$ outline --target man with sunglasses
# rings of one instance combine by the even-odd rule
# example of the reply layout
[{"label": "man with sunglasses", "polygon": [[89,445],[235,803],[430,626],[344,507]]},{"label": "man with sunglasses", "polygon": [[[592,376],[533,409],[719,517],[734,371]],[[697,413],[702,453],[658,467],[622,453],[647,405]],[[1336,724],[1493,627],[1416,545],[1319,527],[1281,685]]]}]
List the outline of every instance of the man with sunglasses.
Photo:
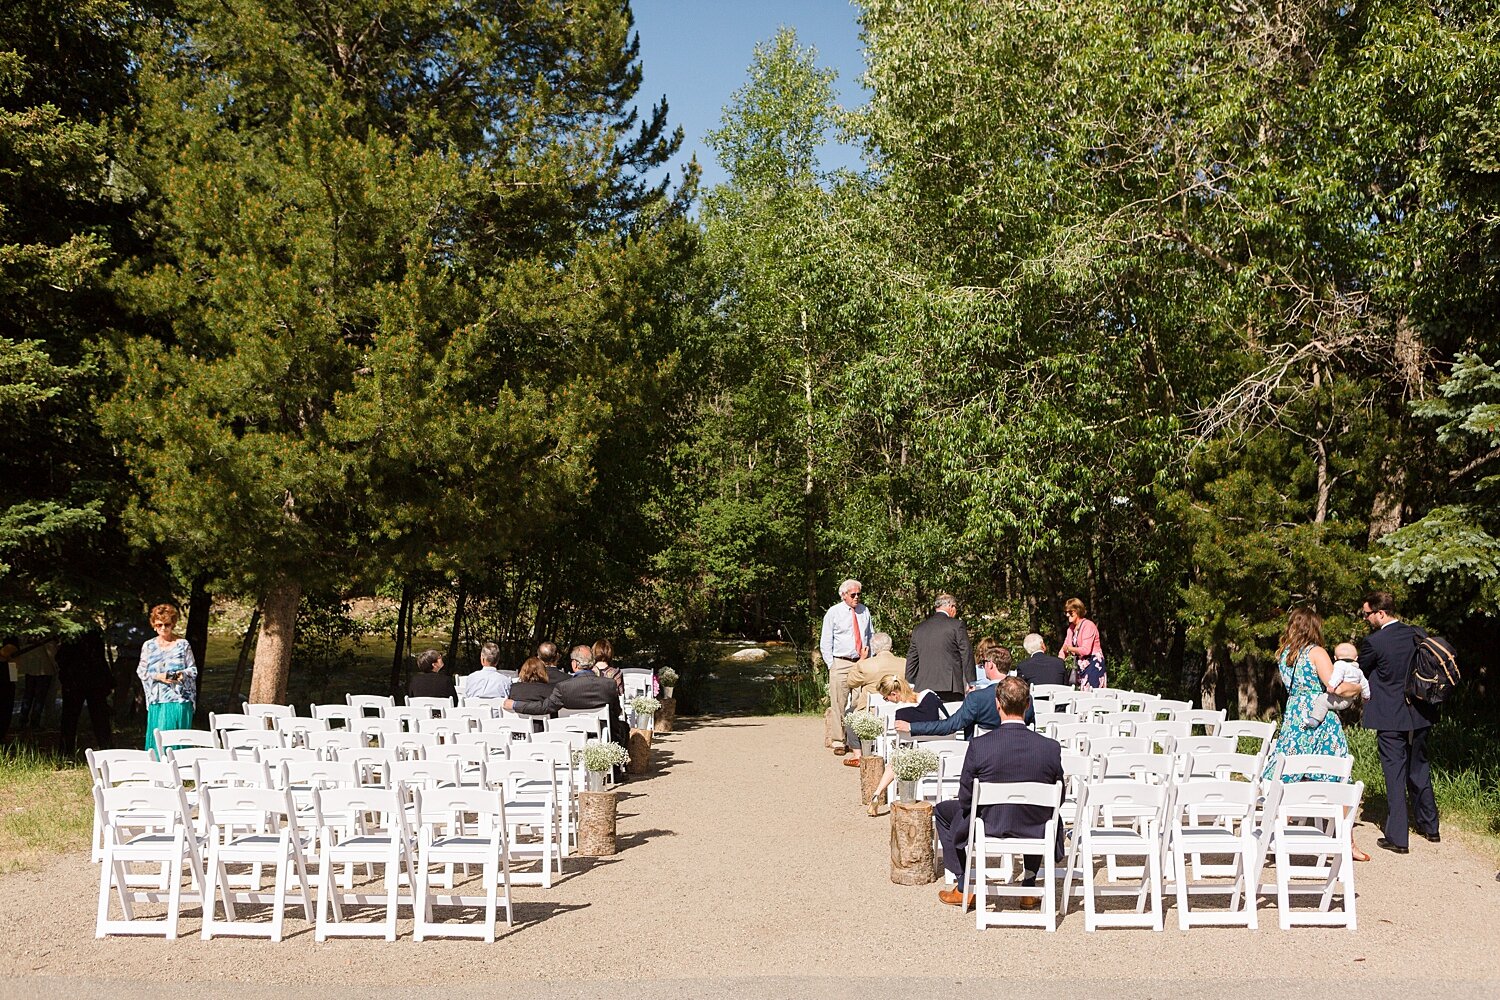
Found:
[{"label": "man with sunglasses", "polygon": [[1377,590],[1366,595],[1359,613],[1373,631],[1359,646],[1358,664],[1369,681],[1370,695],[1363,712],[1363,726],[1377,732],[1377,745],[1385,783],[1389,811],[1378,847],[1401,855],[1409,852],[1409,814],[1420,834],[1433,843],[1440,842],[1439,821],[1427,752],[1427,738],[1437,715],[1435,707],[1407,699],[1406,690],[1419,638],[1425,637],[1425,632],[1398,619],[1392,594]]},{"label": "man with sunglasses", "polygon": [[873,623],[869,609],[861,602],[862,584],[857,580],[845,579],[839,587],[840,602],[827,609],[822,625],[820,641],[820,652],[829,671],[829,707],[825,715],[825,745],[833,748],[835,754],[841,756],[847,753],[844,735],[843,720],[849,695],[847,676],[850,668],[870,655],[873,636]]}]

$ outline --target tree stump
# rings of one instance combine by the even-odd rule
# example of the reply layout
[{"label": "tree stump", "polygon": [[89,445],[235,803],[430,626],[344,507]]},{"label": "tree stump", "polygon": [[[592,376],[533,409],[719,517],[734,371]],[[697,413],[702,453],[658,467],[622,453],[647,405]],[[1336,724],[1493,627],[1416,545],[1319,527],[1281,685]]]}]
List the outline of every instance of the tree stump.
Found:
[{"label": "tree stump", "polygon": [[661,706],[655,717],[654,732],[661,734],[672,733],[675,716],[675,698],[667,696],[660,699]]},{"label": "tree stump", "polygon": [[891,855],[890,876],[893,883],[904,885],[927,885],[937,879],[933,846],[933,805],[927,802],[909,803],[899,802],[893,804],[891,811]]},{"label": "tree stump", "polygon": [[859,773],[861,794],[860,803],[867,806],[873,796],[884,772],[885,758],[871,754],[864,754],[861,758]]},{"label": "tree stump", "polygon": [[650,765],[651,748],[653,737],[650,731],[635,728],[631,728],[628,741],[629,760],[626,765],[626,770],[628,774],[641,775],[648,773]]},{"label": "tree stump", "polygon": [[579,855],[598,857],[614,855],[617,851],[616,836],[618,793],[614,791],[579,791],[578,850]]}]

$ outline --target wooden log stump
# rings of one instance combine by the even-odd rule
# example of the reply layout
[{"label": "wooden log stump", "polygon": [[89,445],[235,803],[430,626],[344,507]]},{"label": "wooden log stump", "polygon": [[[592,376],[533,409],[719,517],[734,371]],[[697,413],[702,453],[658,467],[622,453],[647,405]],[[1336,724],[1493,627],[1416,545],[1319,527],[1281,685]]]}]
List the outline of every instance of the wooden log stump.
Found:
[{"label": "wooden log stump", "polygon": [[650,731],[635,728],[631,728],[628,741],[629,760],[626,765],[627,773],[635,775],[643,775],[649,772],[651,751],[653,736]]},{"label": "wooden log stump", "polygon": [[873,796],[884,772],[885,766],[885,758],[872,754],[862,754],[859,771],[861,796],[860,801],[861,805],[867,805]]},{"label": "wooden log stump", "polygon": [[616,835],[618,796],[617,791],[579,791],[578,838],[578,854],[586,856],[600,857],[613,855],[617,852]]},{"label": "wooden log stump", "polygon": [[899,802],[893,804],[891,811],[891,855],[890,876],[893,883],[904,885],[927,885],[937,880],[933,845],[933,805],[927,802],[909,803]]},{"label": "wooden log stump", "polygon": [[675,698],[667,696],[660,699],[661,706],[655,717],[654,732],[660,734],[668,734],[673,732],[673,723],[675,719]]}]

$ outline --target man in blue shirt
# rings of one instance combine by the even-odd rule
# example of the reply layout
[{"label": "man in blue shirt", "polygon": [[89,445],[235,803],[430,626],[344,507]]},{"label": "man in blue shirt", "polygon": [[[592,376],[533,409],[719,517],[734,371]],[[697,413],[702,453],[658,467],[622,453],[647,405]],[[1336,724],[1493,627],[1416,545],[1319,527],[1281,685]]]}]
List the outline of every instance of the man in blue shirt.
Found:
[{"label": "man in blue shirt", "polygon": [[820,652],[829,671],[829,707],[825,715],[825,746],[833,747],[834,753],[841,756],[847,752],[842,723],[848,699],[847,673],[852,666],[870,655],[873,636],[873,621],[869,610],[860,600],[862,585],[858,580],[846,579],[839,587],[840,602],[829,608],[823,620],[820,641]]},{"label": "man in blue shirt", "polygon": [[985,666],[986,679],[990,684],[967,693],[959,709],[947,718],[932,722],[920,722],[910,723],[898,720],[894,724],[897,731],[918,736],[946,736],[962,730],[967,741],[973,739],[975,725],[991,730],[999,728],[1000,721],[993,684],[1008,675],[1013,659],[1009,651],[1003,647],[998,647],[987,654]]},{"label": "man in blue shirt", "polygon": [[510,677],[500,674],[497,668],[500,652],[498,645],[492,642],[486,642],[480,650],[480,659],[481,669],[468,675],[463,691],[466,699],[489,698],[503,698],[508,697],[512,681]]}]

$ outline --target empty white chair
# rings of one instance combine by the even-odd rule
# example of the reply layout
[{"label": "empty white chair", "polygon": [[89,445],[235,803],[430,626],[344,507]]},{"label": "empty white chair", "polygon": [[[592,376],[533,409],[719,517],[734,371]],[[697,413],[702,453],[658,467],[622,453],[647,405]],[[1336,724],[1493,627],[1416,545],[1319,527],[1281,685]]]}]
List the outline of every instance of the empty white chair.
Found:
[{"label": "empty white chair", "polygon": [[1190,755],[1187,775],[1189,779],[1199,778],[1224,780],[1239,779],[1253,784],[1259,780],[1262,770],[1258,757],[1252,754],[1234,753],[1198,753]]},{"label": "empty white chair", "polygon": [[210,723],[209,727],[222,741],[222,735],[225,731],[234,730],[245,730],[264,731],[267,727],[265,719],[257,716],[237,713],[210,713],[209,717]]},{"label": "empty white chair", "polygon": [[388,696],[347,694],[346,703],[356,713],[356,717],[383,716],[387,709],[394,707],[394,698]]},{"label": "empty white chair", "polygon": [[283,762],[279,776],[273,774],[273,780],[292,795],[294,804],[301,815],[311,824],[314,834],[318,825],[313,812],[312,793],[314,789],[329,788],[354,788],[359,786],[359,770],[353,762],[330,760],[290,760]]},{"label": "empty white chair", "polygon": [[648,671],[627,671],[622,673],[623,691],[623,702],[627,703],[636,696],[652,696],[653,686],[652,674]]},{"label": "empty white chair", "polygon": [[[394,789],[370,787],[318,789],[313,794],[319,825],[319,848],[318,899],[315,940],[322,942],[330,936],[383,936],[388,942],[396,939],[398,906],[412,901],[400,897],[401,874],[405,874],[413,887],[417,884],[409,847],[410,835],[405,812]],[[354,893],[335,885],[334,867],[340,864],[382,865],[386,892],[380,895]],[[385,921],[374,924],[344,920],[344,905],[385,904]]]},{"label": "empty white chair", "polygon": [[412,707],[402,706],[393,706],[384,710],[383,719],[390,721],[397,721],[401,726],[402,731],[409,732],[417,732],[417,721],[431,717],[429,713],[424,712]]},{"label": "empty white chair", "polygon": [[268,768],[265,764],[251,757],[242,757],[232,760],[199,759],[194,763],[195,780],[199,791],[214,787],[237,787],[269,788],[273,787]]},{"label": "empty white chair", "polygon": [[[281,941],[286,903],[300,903],[309,923],[314,917],[304,849],[312,845],[298,827],[298,814],[288,790],[227,786],[205,788],[200,811],[208,832],[208,890],[204,895],[202,937],[207,940],[218,934],[268,937],[274,942]],[[270,903],[272,908],[270,925],[236,920],[236,902]],[[251,864],[254,882],[246,892],[231,887],[226,864]],[[274,867],[274,886],[269,894],[262,890],[261,873],[266,865]],[[288,878],[295,872],[301,891],[298,896],[288,899]],[[224,918],[216,915],[216,902],[223,900]]]},{"label": "empty white chair", "polygon": [[[86,750],[86,757],[95,785],[107,788],[122,785],[152,786],[170,788],[180,787],[181,781],[178,772],[171,760],[157,761],[148,750]],[[102,862],[104,843],[104,817],[96,807],[93,818],[91,861]],[[146,883],[132,877],[127,884],[155,884],[154,880]]]},{"label": "empty white chair", "polygon": [[1231,754],[1236,752],[1237,741],[1233,737],[1210,736],[1191,736],[1175,739],[1173,743],[1173,753],[1180,755],[1188,755],[1194,757],[1205,754],[1215,755],[1220,754]]},{"label": "empty white chair", "polygon": [[220,745],[214,732],[190,729],[165,729],[157,731],[157,746],[161,748],[164,754],[174,748],[192,748],[219,749]]},{"label": "empty white chair", "polygon": [[1143,693],[1118,689],[1112,689],[1114,695],[1121,711],[1143,711],[1157,700],[1155,696]]},{"label": "empty white chair", "polygon": [[[238,751],[230,749],[199,747],[187,747],[167,750],[167,758],[176,768],[178,780],[196,786],[197,765],[203,761],[231,761],[243,757],[254,761],[254,752]],[[191,794],[189,798],[190,803],[195,800]]]},{"label": "empty white chair", "polygon": [[[1267,798],[1267,812],[1274,810],[1271,836],[1276,858],[1276,882],[1281,929],[1290,929],[1294,924],[1341,925],[1356,931],[1356,896],[1352,850],[1352,827],[1363,792],[1363,783],[1307,781],[1275,786],[1278,794]],[[1301,892],[1312,891],[1321,895],[1317,911],[1290,908],[1293,878],[1321,879],[1321,884]],[[1321,859],[1313,866],[1293,866],[1292,857],[1310,857]],[[1330,909],[1336,888],[1342,896],[1342,909],[1334,912]],[[1332,860],[1326,867],[1320,861],[1325,857]]]},{"label": "empty white chair", "polygon": [[1064,750],[1080,752],[1088,739],[1107,737],[1113,735],[1109,727],[1098,723],[1078,722],[1059,722],[1051,724],[1049,729],[1045,734],[1058,741]]},{"label": "empty white chair", "polygon": [[437,735],[429,733],[411,732],[387,737],[385,747],[395,751],[399,759],[425,759],[427,749],[440,745],[441,741]]},{"label": "empty white chair", "polygon": [[[1086,930],[1092,931],[1101,926],[1146,926],[1158,931],[1162,930],[1162,822],[1168,786],[1132,781],[1119,782],[1091,782],[1084,787],[1064,884],[1064,914],[1071,901],[1071,883],[1076,869],[1081,865]],[[1101,858],[1111,863],[1120,857],[1141,858],[1139,885],[1096,885],[1095,866]],[[1137,904],[1135,913],[1099,912],[1096,900],[1099,895],[1135,895]]]},{"label": "empty white chair", "polygon": [[325,758],[349,751],[364,749],[366,745],[364,737],[357,732],[345,729],[330,729],[323,731],[309,731],[305,733],[306,745],[310,748],[320,751]]},{"label": "empty white chair", "polygon": [[[527,720],[512,716],[492,718],[484,720],[480,731],[488,734],[505,735],[512,739],[529,739],[533,732],[533,724]],[[591,720],[562,720],[548,720],[549,728],[563,730],[575,728],[591,735],[596,731]],[[566,722],[571,725],[562,725]]]},{"label": "empty white chair", "polygon": [[1135,711],[1116,711],[1103,714],[1097,717],[1096,721],[1109,727],[1114,734],[1122,736],[1132,736],[1137,725],[1144,722],[1153,721],[1145,712]]},{"label": "empty white chair", "polygon": [[231,729],[221,732],[221,738],[225,749],[254,751],[265,748],[283,748],[283,737],[278,731],[269,730]]},{"label": "empty white chair", "polygon": [[[974,876],[970,883],[975,895],[977,929],[995,925],[1024,926],[1040,925],[1050,932],[1056,930],[1056,852],[1059,811],[1064,795],[1064,784],[976,782],[972,798],[976,809],[986,806],[1038,807],[1050,810],[1041,838],[992,837],[987,834],[983,822],[971,822],[968,856]],[[1009,882],[1011,857],[1029,855],[1042,856],[1041,884],[1031,887]],[[990,911],[986,903],[990,892],[1003,896],[1041,896],[1041,907],[1037,914],[1021,911]],[[990,863],[993,856],[1006,857],[1005,884],[990,884]]]},{"label": "empty white chair", "polygon": [[[539,871],[534,875],[512,873],[512,883],[527,882],[550,889],[554,872],[561,876],[564,839],[560,825],[559,797],[553,763],[543,760],[513,760],[497,764],[494,780],[504,791],[509,849],[512,858],[535,856],[539,861]],[[530,840],[522,840],[519,834],[522,829],[529,830]]]},{"label": "empty white chair", "polygon": [[260,718],[264,726],[268,728],[274,727],[275,721],[280,718],[288,718],[295,717],[295,710],[292,706],[267,703],[254,703],[246,702],[241,704],[243,714],[253,718]]},{"label": "empty white chair", "polygon": [[1051,701],[1054,705],[1061,699],[1065,701],[1071,701],[1076,692],[1071,686],[1067,685],[1036,684],[1031,687],[1031,692],[1034,699]]},{"label": "empty white chair", "polygon": [[383,748],[363,747],[357,749],[336,751],[336,759],[355,764],[359,774],[359,781],[362,786],[381,787],[388,787],[390,770],[396,759],[395,751]]},{"label": "empty white chair", "polygon": [[330,729],[339,728],[352,731],[362,715],[348,705],[332,704],[315,704],[310,706],[310,713],[311,717],[324,721]]},{"label": "empty white chair", "polygon": [[405,730],[401,720],[395,719],[367,717],[363,719],[356,720],[355,730],[363,736],[370,744],[375,746],[386,747],[391,739],[403,735]]},{"label": "empty white chair", "polygon": [[1202,726],[1205,730],[1205,735],[1212,736],[1218,735],[1221,728],[1226,720],[1227,710],[1188,709],[1173,712],[1172,721],[1179,722],[1186,722],[1192,726]]},{"label": "empty white chair", "polygon": [[[479,730],[487,720],[500,717],[497,709],[498,699],[469,699],[463,707],[449,710],[444,717],[449,722],[466,722],[469,730]],[[490,703],[495,701],[496,705]]]},{"label": "empty white chair", "polygon": [[558,718],[591,718],[595,720],[597,725],[597,738],[603,741],[609,741],[609,725],[608,708],[588,709],[575,709],[561,708],[558,713]]},{"label": "empty white chair", "polygon": [[1243,752],[1254,752],[1259,759],[1263,768],[1273,742],[1275,727],[1271,722],[1237,721],[1228,721],[1221,725],[1217,735],[1224,737],[1233,737],[1238,740],[1254,741],[1254,746]]},{"label": "empty white chair", "polygon": [[1080,721],[1094,721],[1097,717],[1105,714],[1120,711],[1119,702],[1112,694],[1097,692],[1091,692],[1087,694],[1080,693],[1072,702],[1072,710]]},{"label": "empty white chair", "polygon": [[[1175,889],[1180,929],[1186,930],[1191,924],[1242,924],[1253,930],[1257,927],[1256,904],[1261,854],[1254,817],[1257,798],[1256,786],[1245,782],[1204,780],[1180,783],[1173,791],[1167,835],[1169,852],[1175,867]],[[1193,883],[1188,876],[1188,858],[1205,854],[1233,856],[1234,861],[1228,872],[1234,880],[1231,886],[1221,883]],[[1192,895],[1229,894],[1228,910],[1207,911],[1191,908]]]},{"label": "empty white chair", "polygon": [[406,702],[407,707],[416,709],[428,718],[440,718],[455,706],[452,698],[426,697],[407,697]]},{"label": "empty white chair", "polygon": [[[923,776],[917,782],[915,791],[917,800],[936,803],[944,800],[957,798],[963,762],[969,746],[962,740],[947,738],[926,740],[921,743],[920,749],[936,754],[939,762],[937,771]],[[896,789],[893,781],[887,788],[887,799],[893,801]]]},{"label": "empty white chair", "polygon": [[316,761],[322,758],[317,750],[301,747],[268,747],[255,750],[255,755],[258,760],[267,766],[274,787],[280,787],[280,776],[282,765],[290,761]]},{"label": "empty white chair", "polygon": [[420,789],[452,788],[459,786],[459,770],[458,761],[451,760],[411,760],[397,761],[391,765],[391,783],[393,787],[403,787],[405,791]]},{"label": "empty white chair", "polygon": [[1120,752],[1103,757],[1094,757],[1095,769],[1094,780],[1101,782],[1118,782],[1127,781],[1164,786],[1170,784],[1176,775],[1176,758],[1161,754]]},{"label": "empty white chair", "polygon": [[1353,760],[1352,756],[1347,757],[1313,754],[1291,754],[1277,757],[1272,773],[1272,780],[1278,782],[1284,781],[1289,776],[1300,778],[1319,776],[1345,781],[1351,777]]},{"label": "empty white chair", "polygon": [[498,761],[505,759],[500,757],[491,758],[487,744],[468,744],[446,743],[426,749],[425,759],[429,761],[451,761],[457,764],[459,771],[459,780],[461,785],[480,787],[488,787],[491,779],[487,769],[492,759]]},{"label": "empty white chair", "polygon": [[444,742],[451,742],[454,734],[471,731],[473,727],[471,719],[463,718],[451,719],[446,717],[439,719],[420,720],[418,726],[419,732],[438,736]]},{"label": "empty white chair", "polygon": [[[475,788],[425,788],[416,795],[415,805],[418,845],[413,939],[418,942],[429,936],[458,937],[477,937],[492,943],[495,939],[498,907],[503,903],[507,928],[513,925],[509,855],[506,840],[507,821],[501,792]],[[442,863],[451,867],[459,863],[481,865],[484,895],[436,895],[432,892],[431,868]],[[433,913],[435,905],[464,907],[483,906],[484,920],[483,926],[434,922]],[[476,816],[477,827],[465,818],[470,815]]]},{"label": "empty white chair", "polygon": [[1174,753],[1174,740],[1185,739],[1191,735],[1191,725],[1185,722],[1169,721],[1154,721],[1136,725],[1134,735],[1150,740],[1164,753]]},{"label": "empty white chair", "polygon": [[304,717],[288,716],[272,719],[274,727],[282,736],[284,745],[291,747],[309,747],[313,744],[309,739],[309,734],[329,731],[327,720]]},{"label": "empty white chair", "polygon": [[1193,706],[1190,701],[1166,699],[1156,699],[1152,707],[1155,714],[1158,718],[1164,718],[1170,720],[1175,718],[1178,712],[1192,710]]},{"label": "empty white chair", "polygon": [[[534,744],[549,742],[560,743],[566,745],[572,749],[581,750],[591,736],[590,732],[581,729],[567,728],[559,728],[533,734],[530,738],[530,742]],[[585,725],[589,724],[585,719]]]},{"label": "empty white chair", "polygon": [[1091,757],[1099,758],[1114,754],[1147,754],[1151,752],[1151,742],[1144,738],[1129,736],[1106,736],[1083,740],[1082,750]]},{"label": "empty white chair", "polygon": [[[185,867],[199,891],[206,884],[189,808],[181,786],[125,785],[118,787],[94,786],[93,796],[102,831],[102,862],[96,920],[96,939],[111,934],[160,934],[171,940],[177,937]],[[134,863],[163,865],[165,886],[143,890],[133,889],[127,876],[127,865]],[[135,920],[134,907],[135,902],[160,902],[164,895],[168,905],[163,920]],[[124,917],[118,920],[110,919],[110,895],[117,896]]]},{"label": "empty white chair", "polygon": [[1064,799],[1060,806],[1060,817],[1070,837],[1077,818],[1077,807],[1084,785],[1094,777],[1095,761],[1086,755],[1065,750],[1060,756],[1064,774]]}]

